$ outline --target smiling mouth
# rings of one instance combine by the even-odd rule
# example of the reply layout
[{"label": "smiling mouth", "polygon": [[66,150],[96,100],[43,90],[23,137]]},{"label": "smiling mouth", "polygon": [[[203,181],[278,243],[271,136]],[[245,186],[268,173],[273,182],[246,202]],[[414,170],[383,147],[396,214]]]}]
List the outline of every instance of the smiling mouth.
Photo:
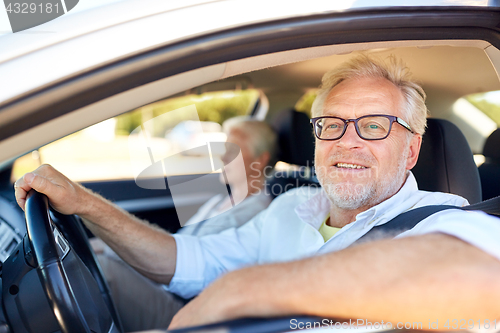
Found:
[{"label": "smiling mouth", "polygon": [[337,168],[354,169],[366,169],[367,167],[355,164],[345,163],[338,163],[335,165]]}]

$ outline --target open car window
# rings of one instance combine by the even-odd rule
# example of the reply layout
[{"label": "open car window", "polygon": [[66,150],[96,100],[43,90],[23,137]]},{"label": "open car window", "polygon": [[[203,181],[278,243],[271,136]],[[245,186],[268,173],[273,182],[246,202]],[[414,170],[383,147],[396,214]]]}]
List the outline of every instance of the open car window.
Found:
[{"label": "open car window", "polygon": [[[17,179],[42,164],[50,164],[75,181],[97,181],[133,179],[140,171],[133,169],[135,165],[143,166],[166,157],[175,155],[175,162],[165,176],[204,173],[197,166],[201,155],[194,148],[201,146],[207,142],[223,142],[227,139],[221,125],[224,121],[235,116],[249,115],[255,111],[261,97],[261,93],[253,89],[208,92],[174,97],[152,103],[84,129],[44,146],[17,159],[14,164],[12,178]],[[139,132],[147,133],[147,140],[142,140],[139,136]],[[152,156],[143,153],[145,149],[151,149]],[[220,157],[220,152],[214,152],[216,157]]]}]

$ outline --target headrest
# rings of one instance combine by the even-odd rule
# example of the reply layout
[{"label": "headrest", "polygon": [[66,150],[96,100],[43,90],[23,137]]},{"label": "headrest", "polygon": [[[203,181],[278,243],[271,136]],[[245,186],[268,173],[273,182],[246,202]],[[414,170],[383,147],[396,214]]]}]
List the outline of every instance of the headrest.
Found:
[{"label": "headrest", "polygon": [[483,155],[486,157],[491,159],[495,161],[500,161],[500,128],[498,128],[490,134],[490,135],[487,139],[484,145],[483,151]]},{"label": "headrest", "polygon": [[276,117],[272,120],[271,125],[275,130],[278,135],[278,159],[287,163],[303,166],[312,166],[314,159],[314,141],[315,141],[310,123],[309,118],[305,113],[299,112],[292,109],[287,109],[278,113]]},{"label": "headrest", "polygon": [[475,165],[472,152],[462,132],[451,122],[441,119],[430,118],[427,123],[428,127],[426,132],[423,137],[422,145],[417,164],[412,170],[417,180],[418,185],[421,190],[446,192],[459,195],[466,198],[471,204],[481,201],[481,188],[479,174]]}]

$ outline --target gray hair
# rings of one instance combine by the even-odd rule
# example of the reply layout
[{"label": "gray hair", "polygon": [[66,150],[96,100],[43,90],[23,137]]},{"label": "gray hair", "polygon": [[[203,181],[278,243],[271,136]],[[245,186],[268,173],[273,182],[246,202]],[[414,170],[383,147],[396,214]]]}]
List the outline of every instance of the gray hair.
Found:
[{"label": "gray hair", "polygon": [[413,80],[411,73],[404,63],[390,55],[388,63],[378,59],[373,58],[364,54],[355,57],[338,67],[328,72],[323,76],[321,85],[316,98],[313,103],[311,112],[314,118],[322,114],[325,101],[330,91],[344,80],[355,78],[385,78],[398,87],[402,94],[405,102],[401,110],[407,122],[415,133],[423,135],[425,131],[428,110],[425,104],[426,94],[420,85]]},{"label": "gray hair", "polygon": [[227,120],[223,123],[223,131],[227,134],[232,130],[236,129],[244,133],[249,138],[248,146],[253,153],[253,157],[258,157],[269,151],[270,157],[268,165],[273,166],[277,161],[277,134],[266,122],[254,119],[248,116],[237,116],[239,117],[234,117]]}]

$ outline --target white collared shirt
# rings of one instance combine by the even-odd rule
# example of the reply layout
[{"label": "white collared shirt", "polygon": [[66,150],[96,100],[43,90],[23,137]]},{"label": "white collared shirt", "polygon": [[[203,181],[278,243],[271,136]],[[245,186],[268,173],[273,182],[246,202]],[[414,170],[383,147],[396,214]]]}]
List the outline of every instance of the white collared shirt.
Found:
[{"label": "white collared shirt", "polygon": [[[345,226],[325,243],[318,229],[330,211],[330,201],[322,189],[307,187],[298,188],[287,192],[274,200],[269,207],[243,226],[226,230],[218,234],[201,237],[174,235],[177,247],[177,261],[175,274],[167,290],[186,298],[195,296],[217,277],[226,272],[251,265],[295,260],[315,255],[342,250],[352,244],[375,226],[384,224],[405,211],[426,205],[448,205],[463,206],[468,204],[464,198],[447,193],[419,191],[414,176],[410,173],[405,183],[398,193],[381,203],[357,215],[355,221]],[[455,236],[495,256],[500,260],[500,219],[478,212],[467,212],[460,210],[446,210],[430,216],[422,221],[414,228],[397,236],[401,237],[436,232],[441,232]]]},{"label": "white collared shirt", "polygon": [[226,197],[221,194],[216,196],[208,201],[200,207],[196,214],[187,221],[185,225],[175,233],[185,235],[202,236],[219,233],[224,230],[232,227],[236,228],[246,223],[259,213],[268,207],[272,200],[270,196],[262,192],[247,197],[242,202],[231,208],[220,211],[217,207],[220,203],[224,201]]}]

